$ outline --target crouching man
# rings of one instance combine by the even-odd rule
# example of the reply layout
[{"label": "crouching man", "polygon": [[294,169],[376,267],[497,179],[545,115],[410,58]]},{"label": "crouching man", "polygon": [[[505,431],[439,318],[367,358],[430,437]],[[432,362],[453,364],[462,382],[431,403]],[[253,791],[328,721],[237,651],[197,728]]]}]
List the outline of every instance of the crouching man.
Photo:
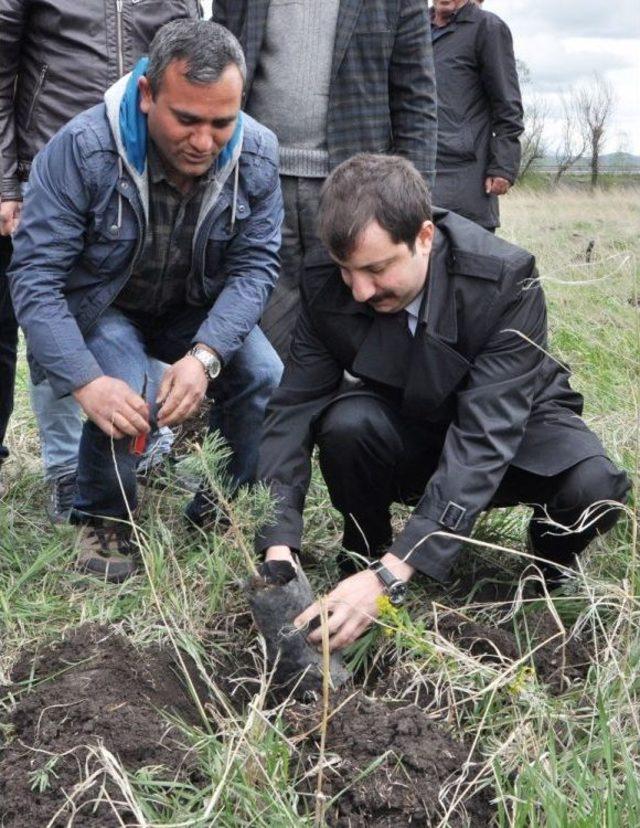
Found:
[{"label": "crouching man", "polygon": [[[215,400],[209,427],[220,428],[233,450],[229,471],[236,485],[254,480],[260,431],[266,404],[281,375],[281,363],[257,325],[277,278],[282,204],[277,165],[277,145],[273,134],[240,111],[245,74],[244,56],[236,39],[223,27],[204,21],[179,20],[163,26],[152,42],[149,57],[107,91],[104,103],[76,116],[35,159],[9,277],[18,320],[25,331],[33,357],[59,396],[73,394],[88,416],[80,445],[77,495],[71,521],[79,526],[79,568],[109,580],[121,581],[136,569],[126,520],[136,504],[136,455],[131,450],[131,439],[148,433],[152,417],[162,426],[180,423],[197,410],[210,383]],[[156,399],[145,399],[147,354],[170,364]],[[210,504],[201,490],[188,512],[197,523]]]},{"label": "crouching man", "polygon": [[[320,466],[333,504],[344,515],[344,549],[369,559],[369,567],[342,580],[328,597],[330,643],[335,650],[357,639],[377,613],[377,598],[386,592],[393,601],[402,600],[406,582],[417,572],[445,582],[478,513],[492,505],[533,504],[529,541],[536,556],[568,566],[590,541],[615,523],[629,487],[627,476],[610,462],[599,440],[581,420],[582,398],[570,388],[566,370],[546,355],[547,331],[545,300],[532,255],[452,213],[431,210],[428,191],[416,170],[400,157],[359,155],[342,164],[328,178],[322,194],[318,228],[332,260],[308,261],[303,284],[303,307],[284,377],[269,405],[257,476],[269,484],[277,502],[275,522],[261,530],[256,546],[268,560],[290,560],[301,543],[303,506],[310,478],[312,449],[318,445]],[[403,530],[393,540],[389,509],[394,500],[416,505]],[[339,391],[345,369],[360,381],[357,388]],[[319,611],[317,603],[297,618],[298,625],[310,621]],[[341,565],[345,575],[354,556],[346,556]],[[317,628],[309,638],[319,642],[321,633]]]}]

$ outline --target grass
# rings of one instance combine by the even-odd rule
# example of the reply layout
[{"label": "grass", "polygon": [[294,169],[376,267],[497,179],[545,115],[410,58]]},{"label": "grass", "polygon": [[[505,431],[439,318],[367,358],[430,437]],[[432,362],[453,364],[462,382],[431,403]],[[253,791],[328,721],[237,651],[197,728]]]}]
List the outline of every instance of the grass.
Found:
[{"label": "grass", "polygon": [[[53,530],[44,517],[45,490],[39,466],[39,448],[28,403],[25,362],[21,358],[15,412],[9,436],[12,455],[7,470],[12,489],[0,508],[0,684],[7,683],[19,653],[59,638],[65,630],[89,621],[112,624],[140,646],[161,640],[193,660],[217,703],[205,707],[198,726],[183,726],[183,737],[192,748],[205,782],[175,784],[155,768],[131,774],[103,747],[94,747],[92,763],[114,782],[141,825],[313,826],[317,802],[303,800],[295,784],[303,771],[279,709],[268,709],[261,644],[246,633],[246,608],[238,585],[246,573],[253,526],[270,511],[264,492],[245,493],[233,507],[234,532],[226,536],[186,534],[179,515],[188,496],[173,479],[167,491],[146,494],[139,526],[145,550],[143,576],[121,586],[83,586],[70,570],[73,533],[69,527]],[[636,515],[631,504],[626,517],[608,537],[597,542],[583,558],[583,570],[575,586],[551,605],[563,630],[590,643],[594,661],[585,682],[554,696],[538,681],[526,656],[512,665],[485,663],[437,634],[432,621],[448,599],[433,585],[415,582],[407,610],[383,617],[354,649],[350,657],[371,672],[390,655],[405,678],[396,695],[408,701],[427,697],[429,712],[476,745],[480,761],[450,783],[446,804],[462,801],[480,785],[494,786],[497,825],[506,828],[616,828],[640,825],[640,598]],[[587,417],[616,462],[623,464],[638,484],[640,357],[640,190],[598,192],[522,190],[503,198],[503,236],[535,252],[549,301],[550,351],[573,369],[573,385],[584,394]],[[465,551],[465,561],[481,559],[515,571],[522,566],[524,509],[485,515]],[[320,591],[328,588],[336,575],[333,555],[339,544],[338,522],[316,471],[308,503],[306,551],[319,561],[309,574]],[[217,684],[219,658],[244,639],[253,650],[262,685],[245,714],[237,713]],[[193,468],[217,481],[222,449],[209,443],[201,450],[194,446]],[[34,791],[56,785],[54,756],[32,777]],[[484,604],[464,609],[470,617],[492,621],[500,607]],[[5,694],[0,710],[9,711],[15,699]],[[585,256],[590,241],[594,242],[590,263]],[[517,611],[527,614],[526,601]]]}]

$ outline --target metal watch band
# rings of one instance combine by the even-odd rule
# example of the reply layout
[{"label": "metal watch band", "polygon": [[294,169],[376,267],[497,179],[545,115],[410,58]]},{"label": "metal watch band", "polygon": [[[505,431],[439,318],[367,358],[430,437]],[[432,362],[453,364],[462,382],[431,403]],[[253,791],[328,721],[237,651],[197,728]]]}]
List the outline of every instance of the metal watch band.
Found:
[{"label": "metal watch band", "polygon": [[198,360],[202,364],[209,379],[212,380],[216,379],[219,375],[222,367],[219,358],[214,354],[201,347],[195,346],[189,350],[189,354]]}]

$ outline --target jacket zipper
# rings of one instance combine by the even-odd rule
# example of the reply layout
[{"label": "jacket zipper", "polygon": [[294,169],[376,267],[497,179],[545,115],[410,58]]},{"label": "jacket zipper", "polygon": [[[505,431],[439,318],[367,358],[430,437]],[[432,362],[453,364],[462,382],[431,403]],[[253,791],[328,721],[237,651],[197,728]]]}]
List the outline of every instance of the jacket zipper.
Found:
[{"label": "jacket zipper", "polygon": [[146,233],[146,228],[143,223],[137,210],[132,204],[133,213],[134,213],[138,227],[138,243],[132,259],[131,265],[128,271],[126,279],[113,301],[115,301],[131,278],[136,267],[140,259],[144,244]]},{"label": "jacket zipper", "polygon": [[[138,239],[136,249],[133,256],[131,264],[122,285],[109,304],[100,311],[91,322],[86,329],[82,329],[82,333],[86,333],[92,328],[108,307],[112,306],[124,289],[131,277],[141,257],[146,232],[145,232],[138,210],[131,204],[138,228]],[[120,193],[119,198],[123,197]]]},{"label": "jacket zipper", "polygon": [[25,131],[29,130],[31,126],[35,109],[39,98],[43,88],[48,70],[48,64],[43,64],[38,81],[35,88],[31,104],[29,109],[25,126]]},{"label": "jacket zipper", "polygon": [[118,68],[118,78],[121,78],[124,74],[123,40],[122,22],[123,0],[116,0],[116,10],[117,32],[117,46]]}]

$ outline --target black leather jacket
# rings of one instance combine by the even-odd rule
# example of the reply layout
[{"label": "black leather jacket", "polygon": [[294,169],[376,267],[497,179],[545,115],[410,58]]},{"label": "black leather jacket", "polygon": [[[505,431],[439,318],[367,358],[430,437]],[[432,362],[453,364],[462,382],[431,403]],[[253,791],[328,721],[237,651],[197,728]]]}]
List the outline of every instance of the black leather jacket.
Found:
[{"label": "black leather jacket", "polygon": [[32,159],[50,138],[76,114],[100,102],[106,89],[132,68],[139,57],[147,51],[150,42],[159,27],[172,19],[201,16],[199,0],[59,0],[0,0],[0,153],[3,170],[0,192],[4,200],[20,198],[20,181],[27,178]]}]

